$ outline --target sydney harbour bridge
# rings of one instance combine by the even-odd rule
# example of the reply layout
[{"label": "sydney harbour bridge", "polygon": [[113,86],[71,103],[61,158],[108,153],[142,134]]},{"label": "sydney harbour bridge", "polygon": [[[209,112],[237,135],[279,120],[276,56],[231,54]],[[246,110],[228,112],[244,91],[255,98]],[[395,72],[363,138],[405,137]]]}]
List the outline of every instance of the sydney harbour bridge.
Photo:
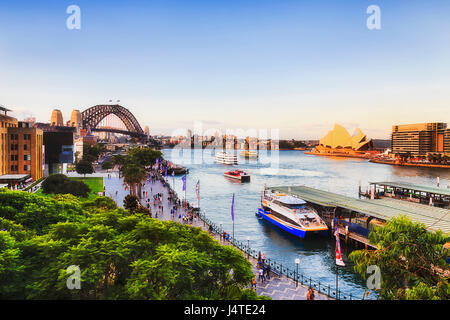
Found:
[{"label": "sydney harbour bridge", "polygon": [[138,138],[142,138],[146,137],[148,133],[146,134],[133,114],[123,106],[117,104],[115,105],[97,105],[89,108],[82,112],[81,115],[82,128],[89,130],[92,132],[97,131],[118,133]]}]

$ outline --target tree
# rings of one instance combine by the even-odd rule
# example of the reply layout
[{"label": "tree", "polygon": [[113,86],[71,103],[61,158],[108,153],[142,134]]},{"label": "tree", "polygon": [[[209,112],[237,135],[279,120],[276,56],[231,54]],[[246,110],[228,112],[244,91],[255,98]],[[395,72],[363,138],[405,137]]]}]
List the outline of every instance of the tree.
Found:
[{"label": "tree", "polygon": [[[240,251],[233,247],[222,245],[201,229],[173,222],[152,219],[146,214],[136,213],[132,215],[126,210],[116,207],[105,197],[81,203],[76,197],[64,195],[54,199],[24,192],[7,190],[0,192],[0,226],[5,230],[0,232],[0,299],[166,299],[258,299],[258,295],[247,287],[253,277],[252,266]],[[66,271],[70,265],[79,266],[81,273],[81,290],[68,290],[66,283],[69,276]]]},{"label": "tree", "polygon": [[76,162],[76,172],[79,174],[83,174],[85,178],[86,174],[92,174],[94,171],[94,169],[91,162],[87,160],[83,159],[84,160],[80,160],[77,164]]},{"label": "tree", "polygon": [[443,245],[450,240],[449,235],[444,235],[441,231],[433,232],[427,231],[425,225],[420,223],[413,223],[409,218],[401,216],[388,221],[385,226],[374,229],[369,235],[369,241],[378,246],[378,250],[358,250],[351,253],[349,257],[355,264],[354,270],[366,279],[366,270],[371,264],[379,267],[381,271],[381,282],[380,297],[384,299],[442,299],[446,300],[450,298],[450,289],[448,281],[448,266],[444,260],[449,256],[450,251],[444,249]]},{"label": "tree", "polygon": [[98,144],[98,143],[92,146],[87,144],[85,144],[83,146],[83,159],[93,160],[90,162],[92,162],[98,159],[98,158],[102,153],[106,151],[106,149],[104,145],[102,144]]},{"label": "tree", "polygon": [[131,162],[122,167],[122,172],[123,178],[125,183],[129,185],[130,189],[130,194],[138,197],[139,199],[141,196],[141,182],[145,179],[146,175],[145,169],[141,166],[135,163]]},{"label": "tree", "polygon": [[158,151],[148,147],[142,147],[144,148],[137,147],[135,147],[128,150],[127,154],[129,158],[129,160],[135,163],[145,167],[148,166],[153,165],[157,159],[162,157],[162,155],[161,151]]},{"label": "tree", "polygon": [[125,197],[123,201],[123,205],[125,209],[130,210],[130,212],[134,213],[139,206],[139,199],[135,196],[130,194],[126,196]]},{"label": "tree", "polygon": [[118,166],[119,168],[119,178],[123,166],[127,161],[127,157],[119,154],[112,156],[111,160],[113,164]]},{"label": "tree", "polygon": [[111,161],[107,161],[103,162],[101,166],[103,170],[107,170],[107,171],[113,168],[114,167],[114,163]]}]

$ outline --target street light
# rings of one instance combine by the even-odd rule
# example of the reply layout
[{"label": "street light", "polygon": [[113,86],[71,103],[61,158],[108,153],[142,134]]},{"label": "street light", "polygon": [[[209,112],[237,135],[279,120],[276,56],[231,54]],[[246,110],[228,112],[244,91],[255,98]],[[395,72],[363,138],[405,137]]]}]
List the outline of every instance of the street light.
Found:
[{"label": "street light", "polygon": [[295,275],[296,281],[296,289],[298,285],[298,267],[300,260],[301,259],[297,258],[295,259],[296,267],[296,277]]},{"label": "street light", "polygon": [[247,251],[248,255],[248,259],[249,257],[250,248],[249,244],[250,238],[251,237],[247,236],[247,241],[248,247],[247,245],[248,249],[248,253]]}]

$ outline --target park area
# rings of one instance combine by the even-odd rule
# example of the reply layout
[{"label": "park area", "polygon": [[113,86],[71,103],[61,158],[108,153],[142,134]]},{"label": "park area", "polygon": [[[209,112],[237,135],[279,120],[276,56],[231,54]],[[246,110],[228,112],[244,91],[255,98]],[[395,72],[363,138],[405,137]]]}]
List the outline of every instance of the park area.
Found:
[{"label": "park area", "polygon": [[[89,200],[95,199],[99,194],[99,192],[103,192],[104,185],[103,184],[103,177],[69,177],[68,179],[72,181],[76,181],[85,183],[88,187],[89,187],[90,191],[87,198]],[[37,191],[36,190],[36,194],[45,195],[42,188]],[[52,194],[47,194],[50,195],[54,195]]]}]

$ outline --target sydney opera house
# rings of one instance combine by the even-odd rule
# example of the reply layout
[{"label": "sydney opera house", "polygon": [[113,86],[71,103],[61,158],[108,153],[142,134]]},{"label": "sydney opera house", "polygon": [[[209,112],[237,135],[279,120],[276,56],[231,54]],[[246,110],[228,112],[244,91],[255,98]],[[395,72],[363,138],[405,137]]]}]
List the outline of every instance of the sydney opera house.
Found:
[{"label": "sydney opera house", "polygon": [[366,136],[358,127],[351,137],[348,132],[342,125],[335,124],[334,128],[321,138],[318,145],[313,150],[311,154],[319,155],[355,157],[367,157],[369,152],[370,154],[373,149],[373,141]]}]

